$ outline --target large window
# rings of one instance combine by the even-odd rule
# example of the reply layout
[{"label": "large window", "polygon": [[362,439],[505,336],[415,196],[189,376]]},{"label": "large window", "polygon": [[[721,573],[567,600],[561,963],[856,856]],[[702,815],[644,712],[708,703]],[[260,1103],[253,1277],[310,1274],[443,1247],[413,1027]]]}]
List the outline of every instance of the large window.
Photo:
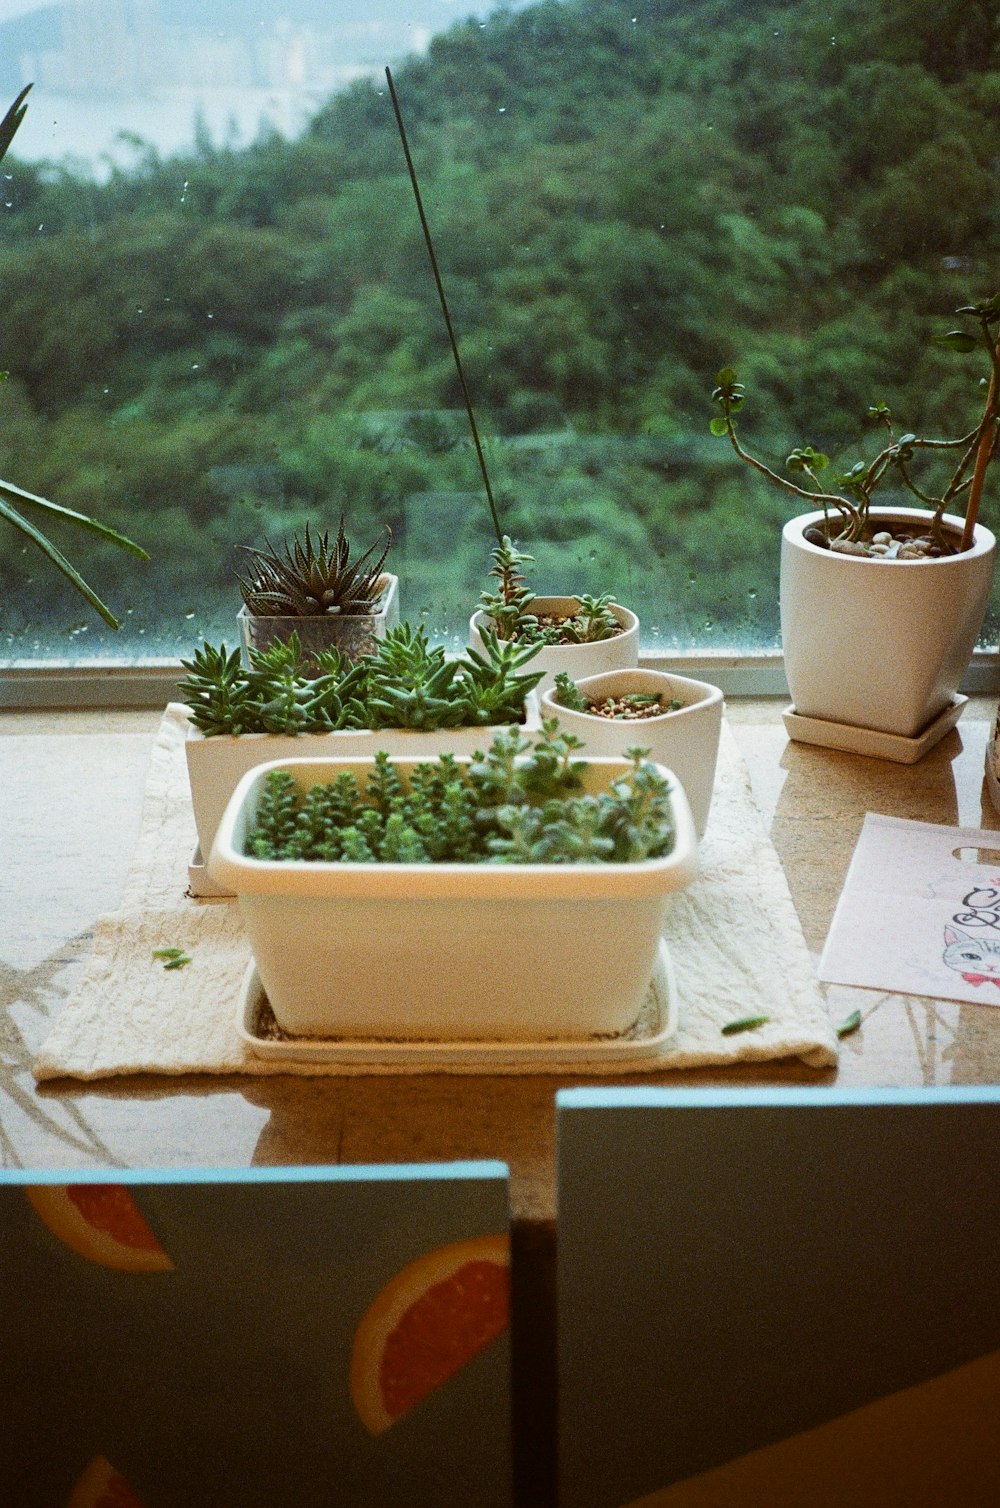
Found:
[{"label": "large window", "polygon": [[851,465],[868,403],[886,401],[909,429],[971,425],[978,372],[929,342],[957,306],[1000,288],[1000,63],[996,9],[984,0],[541,0],[474,16],[438,0],[131,0],[0,0],[0,79],[7,103],[31,80],[28,114],[2,170],[0,262],[0,476],[119,527],[150,549],[148,567],[71,531],[51,532],[125,622],[113,635],[12,528],[0,532],[0,659],[176,656],[204,636],[233,642],[240,545],[280,540],[308,520],[365,545],[391,526],[404,615],[457,640],[487,572],[492,531],[381,68],[392,61],[503,522],[536,561],[535,590],[610,591],[640,612],[647,648],[773,647],[777,642],[777,525],[793,509],[708,432],[715,371],[734,364],[751,393],[741,419],[773,463],[806,442]]}]

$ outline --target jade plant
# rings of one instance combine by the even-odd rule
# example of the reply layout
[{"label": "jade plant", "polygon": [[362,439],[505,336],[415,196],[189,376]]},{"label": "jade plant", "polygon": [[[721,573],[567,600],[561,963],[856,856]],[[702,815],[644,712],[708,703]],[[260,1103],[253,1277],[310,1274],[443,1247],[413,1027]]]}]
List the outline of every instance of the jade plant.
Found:
[{"label": "jade plant", "polygon": [[553,701],[566,709],[611,720],[640,720],[680,709],[683,704],[678,698],[665,699],[659,692],[628,692],[594,698],[585,695],[564,670],[554,676]]},{"label": "jade plant", "polygon": [[[29,492],[9,482],[0,480],[0,517],[32,541],[109,626],[117,630],[121,623],[65,556],[36,525],[24,517],[23,508],[34,510],[94,534],[143,560],[149,560],[147,552],[133,541],[117,531],[93,518]],[[26,96],[33,85],[29,84],[19,94],[0,122],[0,161],[2,161],[26,113]],[[0,381],[6,381],[10,373],[0,370]]]},{"label": "jade plant", "polygon": [[385,542],[378,554],[381,538],[373,542],[362,554],[352,560],[350,543],[345,534],[343,515],[333,542],[328,531],[314,537],[307,523],[303,534],[284,541],[280,550],[266,541],[266,548],[241,547],[250,560],[246,576],[238,576],[241,594],[250,613],[262,617],[313,617],[369,614],[376,611],[383,587],[382,571],[391,546],[391,531],[385,526]]},{"label": "jade plant", "polygon": [[[950,330],[933,338],[939,347],[961,354],[984,352],[989,376],[982,381],[985,397],[980,417],[966,433],[953,438],[927,438],[908,431],[899,432],[889,408],[881,401],[867,408],[867,419],[882,431],[882,445],[871,461],[857,460],[848,470],[835,472],[831,486],[825,486],[819,476],[831,466],[830,458],[807,445],[792,450],[784,465],[797,481],[781,475],[746,449],[739,436],[737,417],[748,394],[731,366],[718,372],[713,397],[723,412],[711,421],[712,433],[728,439],[739,458],[794,497],[823,512],[823,523],[805,534],[812,543],[848,553],[902,559],[953,554],[971,547],[987,470],[996,452],[1000,399],[1000,293],[991,298],[956,310],[968,327]],[[899,526],[890,531],[873,524],[869,514],[876,491],[891,482],[902,488],[931,516],[921,536],[910,539]],[[942,524],[945,512],[963,517],[963,533],[957,544]],[[945,462],[943,478],[936,484],[925,475],[927,461]]]},{"label": "jade plant", "polygon": [[248,856],[265,860],[370,863],[564,863],[636,862],[669,854],[675,844],[669,784],[640,748],[627,751],[632,768],[596,795],[583,793],[579,752],[584,745],[552,720],[544,723],[540,742],[532,749],[513,727],[498,731],[490,748],[463,765],[449,754],[416,766],[406,782],[386,753],[376,754],[371,774],[363,788],[350,770],[301,794],[289,772],[269,771],[244,851]]},{"label": "jade plant", "polygon": [[524,669],[537,651],[536,646],[502,642],[493,634],[484,635],[482,652],[470,648],[449,661],[442,646],[430,647],[425,629],[403,623],[379,640],[373,653],[352,662],[336,647],[315,653],[308,675],[297,634],[265,651],[249,651],[249,668],[242,665],[239,651],[205,643],[190,660],[181,661],[187,674],[180,688],[195,727],[208,736],[266,732],[292,735],[348,729],[398,728],[432,730],[455,727],[484,727],[523,722],[525,698],[536,687],[543,673]]}]

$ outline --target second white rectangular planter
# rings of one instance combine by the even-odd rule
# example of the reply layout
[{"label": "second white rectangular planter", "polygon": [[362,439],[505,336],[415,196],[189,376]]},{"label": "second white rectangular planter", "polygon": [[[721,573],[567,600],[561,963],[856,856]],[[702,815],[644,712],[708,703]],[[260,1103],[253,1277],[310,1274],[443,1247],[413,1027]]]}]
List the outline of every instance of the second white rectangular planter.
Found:
[{"label": "second white rectangular planter", "polygon": [[[279,1027],[293,1035],[401,1040],[533,1039],[622,1033],[634,1023],[641,1010],[657,956],[669,893],[686,885],[697,873],[696,839],[689,807],[676,780],[671,785],[676,840],[670,856],[629,864],[364,864],[266,861],[242,853],[268,768],[286,768],[303,791],[350,768],[363,782],[371,761],[295,760],[253,770],[240,781],[220,824],[209,864],[212,881],[236,893],[260,977]],[[597,791],[631,768],[626,760],[587,760],[586,789]],[[396,761],[405,779],[415,761]]]},{"label": "second white rectangular planter", "polygon": [[[198,841],[203,859],[208,858],[223,811],[244,773],[268,761],[324,758],[369,757],[383,750],[395,758],[432,759],[445,752],[470,755],[489,746],[499,729],[495,727],[461,727],[427,731],[407,729],[349,730],[327,733],[288,735],[261,733],[206,736],[189,723],[185,749]],[[526,738],[532,738],[541,725],[536,693],[530,693],[525,702],[525,723],[519,727]]]}]

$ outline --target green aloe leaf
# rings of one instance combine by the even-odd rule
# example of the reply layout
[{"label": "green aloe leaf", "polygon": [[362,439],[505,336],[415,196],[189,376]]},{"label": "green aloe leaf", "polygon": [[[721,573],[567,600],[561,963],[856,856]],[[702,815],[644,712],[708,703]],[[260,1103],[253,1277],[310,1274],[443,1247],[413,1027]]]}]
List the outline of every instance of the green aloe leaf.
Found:
[{"label": "green aloe leaf", "polygon": [[151,558],[144,549],[126,536],[90,517],[27,491],[9,482],[0,479],[0,493],[4,493],[21,503],[41,510],[74,524],[107,540],[145,560]]},{"label": "green aloe leaf", "polygon": [[19,94],[0,122],[0,161],[4,157],[23,118],[27,108],[26,97],[32,87],[30,82]]},{"label": "green aloe leaf", "polygon": [[755,1029],[769,1022],[770,1017],[766,1015],[757,1015],[734,1020],[721,1027],[721,1033],[728,1036]]},{"label": "green aloe leaf", "polygon": [[0,496],[0,518],[4,518],[34,542],[110,627],[120,629],[120,623],[113,614],[66,558],[47,538],[44,534],[20,514]]}]

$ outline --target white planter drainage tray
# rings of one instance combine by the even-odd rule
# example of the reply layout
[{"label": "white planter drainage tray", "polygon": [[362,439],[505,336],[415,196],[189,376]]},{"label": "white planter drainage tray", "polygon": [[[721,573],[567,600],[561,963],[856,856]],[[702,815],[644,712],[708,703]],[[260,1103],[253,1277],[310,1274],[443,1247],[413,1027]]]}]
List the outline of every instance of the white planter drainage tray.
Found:
[{"label": "white planter drainage tray", "polygon": [[292,1037],[279,1032],[255,965],[250,963],[243,981],[236,1012],[236,1028],[241,1039],[257,1058],[277,1062],[393,1067],[454,1069],[458,1066],[490,1072],[545,1063],[548,1071],[611,1064],[620,1072],[660,1054],[675,1037],[678,1019],[677,989],[672,962],[665,942],[661,940],[652,976],[641,1012],[631,1030],[614,1036],[598,1035],[576,1038],[509,1040],[404,1040],[380,1038]]},{"label": "white planter drainage tray", "polygon": [[[686,797],[669,772],[675,843],[670,856],[633,863],[523,864],[289,863],[248,857],[242,851],[269,768],[286,769],[302,791],[351,769],[363,786],[374,762],[362,760],[301,760],[260,767],[242,778],[220,822],[208,868],[213,881],[236,894],[261,983],[280,1030],[295,1037],[448,1042],[537,1041],[620,1035],[633,1029],[642,1012],[659,955],[669,895],[697,874],[696,835]],[[584,787],[595,793],[632,768],[626,760],[585,760]],[[405,782],[415,761],[394,761]]]}]

